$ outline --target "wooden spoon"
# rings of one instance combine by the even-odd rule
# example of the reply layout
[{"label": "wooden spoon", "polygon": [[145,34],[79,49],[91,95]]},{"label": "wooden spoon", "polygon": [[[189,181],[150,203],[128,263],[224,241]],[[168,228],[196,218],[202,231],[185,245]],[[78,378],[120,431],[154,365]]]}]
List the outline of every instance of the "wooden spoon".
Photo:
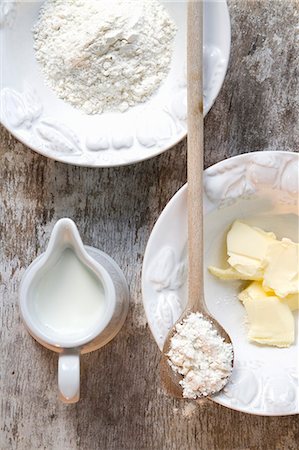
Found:
[{"label": "wooden spoon", "polygon": [[[187,63],[188,113],[187,171],[188,185],[188,302],[185,310],[177,322],[181,321],[192,312],[200,312],[211,322],[225,342],[232,344],[229,336],[219,323],[209,314],[204,299],[203,266],[203,161],[204,146],[203,131],[203,79],[202,75],[203,47],[203,1],[190,0],[188,4],[188,16]],[[176,323],[168,334],[163,348],[162,359],[160,364],[162,381],[167,391],[173,396],[182,398],[182,389],[178,382],[183,378],[180,374],[174,372],[169,365],[167,354],[170,348],[170,341],[175,332]]]}]

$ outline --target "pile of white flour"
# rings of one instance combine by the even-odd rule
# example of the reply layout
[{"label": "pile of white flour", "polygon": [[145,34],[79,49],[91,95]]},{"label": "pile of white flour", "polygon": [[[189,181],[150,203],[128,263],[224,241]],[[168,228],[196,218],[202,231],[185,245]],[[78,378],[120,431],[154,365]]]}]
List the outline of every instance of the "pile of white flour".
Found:
[{"label": "pile of white flour", "polygon": [[94,114],[106,111],[125,111],[131,106],[147,100],[159,86],[168,73],[171,60],[173,39],[177,28],[163,6],[156,0],[47,0],[41,8],[38,20],[33,29],[35,44],[36,58],[40,65],[47,82],[59,97],[89,114]]},{"label": "pile of white flour", "polygon": [[170,365],[174,371],[184,376],[180,383],[183,389],[183,397],[194,399],[201,397],[210,395],[222,389],[225,385],[232,371],[233,351],[232,345],[225,342],[214,327],[211,322],[204,318],[202,314],[198,313],[190,313],[182,322],[176,325],[176,332],[172,338],[168,355]]}]

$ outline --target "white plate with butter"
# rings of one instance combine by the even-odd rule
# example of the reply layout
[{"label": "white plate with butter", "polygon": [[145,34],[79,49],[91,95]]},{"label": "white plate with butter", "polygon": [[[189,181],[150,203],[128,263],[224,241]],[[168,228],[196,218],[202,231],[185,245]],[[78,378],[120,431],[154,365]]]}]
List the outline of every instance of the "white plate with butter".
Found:
[{"label": "white plate with butter", "polygon": [[[287,237],[298,243],[299,228],[298,211],[298,179],[299,155],[294,152],[259,152],[240,155],[216,164],[205,171],[205,191],[204,198],[205,220],[205,297],[209,310],[228,332],[232,339],[235,353],[235,364],[232,378],[226,388],[212,399],[216,402],[236,410],[252,414],[273,416],[299,414],[298,312],[294,313],[296,333],[295,343],[287,348],[279,348],[250,343],[247,336],[246,310],[236,295],[248,284],[238,281],[222,281],[210,274],[207,269],[210,265],[224,268],[226,259],[226,235],[233,222],[238,219],[247,223],[275,233],[278,239]],[[148,322],[153,335],[160,349],[170,328],[180,315],[187,300],[186,278],[187,210],[187,186],[185,185],[176,194],[163,211],[152,232],[145,253],[142,278],[143,301]]]},{"label": "white plate with butter", "polygon": [[[2,63],[0,85],[1,102],[0,119],[3,125],[18,139],[26,145],[41,154],[55,160],[75,165],[95,167],[108,167],[125,165],[148,159],[161,153],[170,148],[186,136],[186,1],[162,1],[178,28],[173,47],[173,56],[169,73],[158,90],[149,100],[134,107],[123,113],[107,113],[92,115],[85,114],[57,97],[53,90],[46,86],[42,72],[35,58],[32,28],[36,21],[43,1],[25,2],[11,0],[10,2],[0,2],[0,50]],[[226,0],[205,0],[204,35],[204,103],[205,113],[209,111],[219,92],[226,73],[230,50],[230,22]]]}]

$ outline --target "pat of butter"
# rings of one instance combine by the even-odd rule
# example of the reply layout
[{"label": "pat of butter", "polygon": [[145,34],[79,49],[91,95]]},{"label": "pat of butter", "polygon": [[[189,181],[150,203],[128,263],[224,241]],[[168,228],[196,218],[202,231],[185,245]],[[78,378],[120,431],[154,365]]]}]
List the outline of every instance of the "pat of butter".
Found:
[{"label": "pat of butter", "polygon": [[214,275],[222,279],[233,280],[263,280],[266,261],[266,256],[269,246],[276,241],[276,237],[274,233],[264,231],[256,227],[252,227],[239,221],[235,221],[227,235],[227,249],[229,268],[225,269],[219,269],[213,266],[209,266],[209,271]]},{"label": "pat of butter", "polygon": [[277,241],[270,245],[267,251],[266,258],[266,268],[264,274],[263,286],[265,290],[272,289],[278,297],[285,297],[291,294],[295,294],[299,292],[299,244],[296,244],[288,239],[285,238],[281,241]]},{"label": "pat of butter", "polygon": [[297,293],[295,294],[290,294],[282,299],[280,297],[280,300],[284,303],[288,305],[291,311],[295,311],[295,310],[299,309],[299,294]]},{"label": "pat of butter", "polygon": [[[249,324],[248,338],[252,341],[262,344],[280,347],[289,347],[294,341],[294,319],[290,309],[287,298],[283,299],[279,299],[274,293],[264,291],[261,283],[257,282],[253,282],[244,290],[238,296],[243,303],[247,313]],[[297,301],[293,306],[298,306],[298,295]],[[292,304],[294,299],[290,299]]]},{"label": "pat of butter", "polygon": [[213,266],[209,266],[209,269],[210,273],[221,279],[226,280],[262,280],[263,278],[263,271],[256,271],[256,273],[252,276],[245,274],[243,274],[234,269],[235,268],[230,267],[226,269],[221,269]]},{"label": "pat of butter", "polygon": [[276,239],[275,233],[266,232],[256,227],[252,227],[244,223],[237,221],[235,221],[227,235],[227,244],[228,264],[238,272],[248,279],[262,279],[263,271],[266,264],[266,255],[269,247]]},{"label": "pat of butter", "polygon": [[283,298],[280,298],[275,295],[274,291],[271,290],[265,291],[261,282],[253,281],[255,282],[250,283],[249,286],[240,293],[239,292],[238,298],[244,303],[245,300],[256,299],[262,299],[266,300],[270,297],[275,297],[282,303],[287,305],[290,309],[292,311],[299,309],[299,293],[291,294]]},{"label": "pat of butter", "polygon": [[227,235],[227,249],[229,268],[225,269],[220,269],[213,266],[209,266],[209,271],[214,275],[225,280],[263,280],[263,287],[265,291],[269,290],[274,291],[277,296],[282,298],[299,292],[299,245],[286,238],[281,241],[276,240],[275,234],[270,232],[266,232],[256,227],[252,227],[239,221],[235,221]]},{"label": "pat of butter", "polygon": [[292,313],[287,305],[282,302],[275,296],[267,296],[267,298],[252,298],[244,299],[243,303],[245,307],[248,316],[249,324],[248,338],[252,341],[262,344],[270,345],[280,347],[289,347],[294,341],[294,319]]}]

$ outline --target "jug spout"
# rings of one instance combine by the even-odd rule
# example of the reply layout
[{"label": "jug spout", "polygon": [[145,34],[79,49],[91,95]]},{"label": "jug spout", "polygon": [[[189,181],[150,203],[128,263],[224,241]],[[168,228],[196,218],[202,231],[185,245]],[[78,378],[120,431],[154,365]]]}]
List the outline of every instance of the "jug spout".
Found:
[{"label": "jug spout", "polygon": [[78,252],[84,252],[84,247],[78,230],[75,224],[71,219],[67,218],[63,218],[58,220],[53,229],[46,252],[46,256],[50,254],[57,248],[64,249],[62,248],[70,247],[74,249],[76,253]]}]

